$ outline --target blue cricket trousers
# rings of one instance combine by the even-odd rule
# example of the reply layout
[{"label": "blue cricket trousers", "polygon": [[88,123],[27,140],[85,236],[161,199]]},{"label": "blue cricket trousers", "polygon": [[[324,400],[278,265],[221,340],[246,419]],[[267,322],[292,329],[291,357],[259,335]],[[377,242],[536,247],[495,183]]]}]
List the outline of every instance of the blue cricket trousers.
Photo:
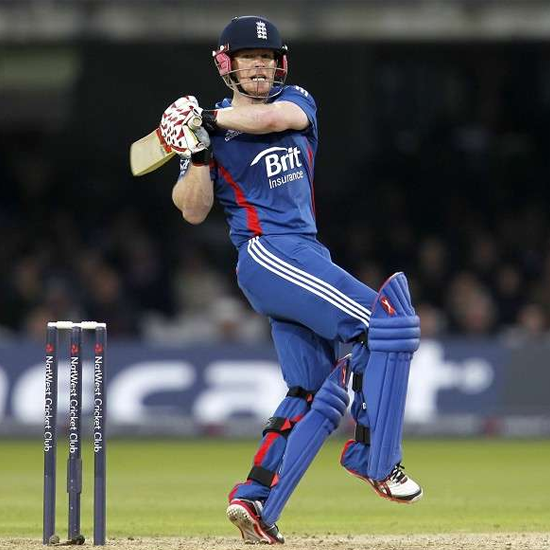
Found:
[{"label": "blue cricket trousers", "polygon": [[[313,393],[322,385],[338,358],[339,343],[353,341],[369,327],[371,308],[377,293],[332,262],[328,249],[313,237],[304,235],[271,235],[254,238],[240,246],[237,269],[238,284],[254,309],[269,318],[274,342],[285,382],[290,388],[300,387]],[[253,467],[264,472],[276,472],[286,444],[285,433],[267,432],[254,458]],[[287,396],[275,412],[274,417],[287,419],[290,426],[298,422],[309,409],[308,399]],[[264,500],[269,493],[269,487],[252,479],[236,485],[228,498],[247,498]],[[354,353],[352,367],[353,372],[363,372],[369,356],[364,345],[364,352]]]}]

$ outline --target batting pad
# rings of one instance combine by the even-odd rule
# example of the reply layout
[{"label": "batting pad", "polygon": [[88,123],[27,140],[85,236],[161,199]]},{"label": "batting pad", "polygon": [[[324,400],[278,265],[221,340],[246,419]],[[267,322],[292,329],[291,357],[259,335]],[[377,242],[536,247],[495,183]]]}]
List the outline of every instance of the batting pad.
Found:
[{"label": "batting pad", "polygon": [[[251,473],[258,467],[267,474],[275,474],[278,470],[284,454],[287,442],[287,437],[299,422],[309,411],[309,403],[303,398],[292,397],[286,396],[275,411],[274,416],[269,420],[260,445],[254,457]],[[266,500],[270,492],[273,480],[268,477],[263,483],[259,481],[257,476],[249,475],[247,482],[239,483],[234,487],[229,496],[230,501],[234,498],[241,498],[255,500]],[[278,419],[282,421],[281,430],[273,430],[271,421]]]},{"label": "batting pad", "polygon": [[286,503],[328,436],[336,429],[345,413],[349,404],[349,398],[347,388],[350,372],[348,355],[339,361],[334,369],[318,391],[306,416],[296,425],[288,438],[286,449],[278,473],[278,478],[265,502],[262,514],[262,519],[266,524],[271,525],[277,521]]},{"label": "batting pad", "polygon": [[420,322],[412,305],[406,277],[403,273],[396,273],[386,281],[380,290],[373,307],[368,336],[368,344],[371,354],[363,378],[363,392],[367,408],[368,425],[370,429],[370,447],[367,476],[376,480],[383,480],[401,459],[402,455],[401,445],[403,421],[411,360],[420,343]]}]

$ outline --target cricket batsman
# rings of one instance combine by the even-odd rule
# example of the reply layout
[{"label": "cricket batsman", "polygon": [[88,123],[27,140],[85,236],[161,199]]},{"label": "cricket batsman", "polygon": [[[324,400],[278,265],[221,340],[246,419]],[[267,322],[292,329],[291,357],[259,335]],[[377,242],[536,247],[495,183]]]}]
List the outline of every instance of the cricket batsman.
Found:
[{"label": "cricket batsman", "polygon": [[[410,364],[420,340],[420,320],[415,314],[404,273],[396,273],[376,292],[333,263],[328,249],[317,240],[313,181],[318,132],[315,102],[310,92],[299,86],[285,84],[288,71],[288,50],[275,26],[262,16],[237,16],[223,29],[213,58],[219,74],[232,93],[210,110],[202,109],[193,95],[177,99],[162,115],[160,130],[166,142],[182,156],[179,177],[172,194],[173,202],[191,225],[204,222],[216,198],[223,206],[230,229],[230,237],[238,252],[237,283],[254,309],[269,318],[272,336],[288,392],[268,422],[247,478],[230,491],[227,517],[238,527],[246,543],[284,543],[276,522],[289,498],[325,440],[335,430],[349,405],[347,386],[351,372],[354,397],[351,411],[356,424],[354,438],[345,444],[340,463],[351,474],[368,483],[383,499],[410,504],[422,498],[422,488],[405,473],[402,463],[402,428]],[[352,343],[352,354],[338,361],[339,343]],[[198,129],[190,122],[200,115],[203,126]]]}]

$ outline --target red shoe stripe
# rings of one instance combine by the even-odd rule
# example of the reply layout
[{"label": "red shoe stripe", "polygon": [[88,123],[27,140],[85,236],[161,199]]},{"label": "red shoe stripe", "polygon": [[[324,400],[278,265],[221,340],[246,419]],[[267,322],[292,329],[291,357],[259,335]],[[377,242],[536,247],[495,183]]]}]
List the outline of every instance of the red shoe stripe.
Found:
[{"label": "red shoe stripe", "polygon": [[256,533],[262,538],[271,542],[276,542],[276,540],[267,533],[263,531],[259,523],[260,519],[256,512],[256,510],[245,502],[237,500],[235,503],[244,508],[248,513],[251,517],[253,521],[253,526]]},{"label": "red shoe stripe", "polygon": [[259,524],[254,524],[254,529],[258,535],[259,536],[264,540],[266,540],[269,542],[275,542],[275,539],[274,539],[260,528]]},{"label": "red shoe stripe", "polygon": [[[363,481],[368,483],[379,496],[390,501],[402,504],[409,504],[411,501],[411,499],[406,499],[394,497],[389,489],[385,483],[381,482],[376,482],[346,467],[344,468],[352,475]],[[384,485],[389,494],[384,492],[380,489],[379,485]]]}]

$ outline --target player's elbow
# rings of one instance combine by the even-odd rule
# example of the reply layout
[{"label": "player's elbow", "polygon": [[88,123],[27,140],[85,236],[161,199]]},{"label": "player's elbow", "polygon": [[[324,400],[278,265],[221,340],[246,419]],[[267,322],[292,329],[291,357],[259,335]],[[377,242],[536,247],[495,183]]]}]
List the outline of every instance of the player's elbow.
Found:
[{"label": "player's elbow", "polygon": [[193,225],[198,225],[205,221],[212,207],[212,202],[208,201],[207,203],[184,206],[180,208],[184,220]]},{"label": "player's elbow", "polygon": [[205,210],[201,211],[196,209],[182,209],[182,216],[184,220],[193,225],[198,225],[205,221],[208,214],[209,210]]},{"label": "player's elbow", "polygon": [[182,180],[179,180],[172,192],[172,200],[174,204],[180,211],[184,220],[191,224],[196,225],[201,223],[205,220],[213,205],[213,194],[208,190],[201,192],[189,193],[187,186],[182,184]]}]

